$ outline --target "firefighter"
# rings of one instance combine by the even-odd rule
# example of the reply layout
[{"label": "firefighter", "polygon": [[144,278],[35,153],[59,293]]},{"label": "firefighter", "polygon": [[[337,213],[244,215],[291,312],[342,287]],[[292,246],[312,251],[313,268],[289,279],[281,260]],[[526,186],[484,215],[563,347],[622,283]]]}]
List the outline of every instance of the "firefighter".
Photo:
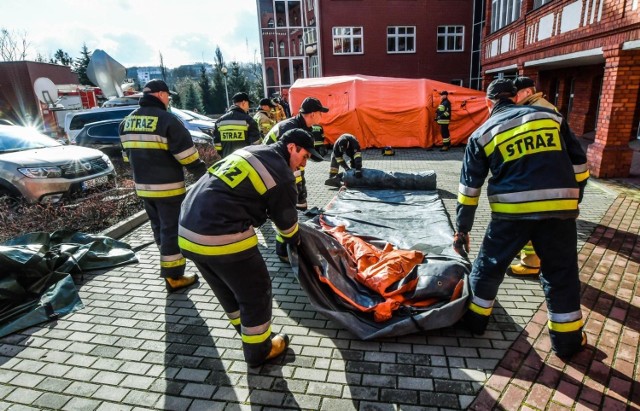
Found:
[{"label": "firefighter", "polygon": [[254,144],[260,144],[261,140],[258,125],[254,119],[248,113],[251,102],[247,93],[239,92],[232,96],[233,106],[216,121],[214,133],[214,144],[217,151],[223,159],[236,150]]},{"label": "firefighter", "polygon": [[[271,144],[277,141],[286,132],[293,129],[298,128],[302,129],[308,132],[312,132],[312,126],[320,123],[322,113],[326,113],[330,110],[323,106],[318,98],[308,97],[303,100],[298,115],[277,123],[267,134],[263,140],[263,144]],[[298,210],[304,211],[308,208],[307,201],[307,195],[306,182],[304,176],[304,167],[301,168],[295,172],[296,180],[296,184],[298,191],[298,198],[296,206]],[[276,234],[276,253],[282,262],[288,262],[288,257],[282,237]]]},{"label": "firefighter", "polygon": [[311,126],[311,133],[314,139],[315,148],[317,152],[324,157],[328,153],[327,148],[325,145],[325,139],[324,130],[322,126],[318,124]]},{"label": "firefighter", "polygon": [[[521,105],[532,105],[551,109],[558,112],[556,107],[544,98],[542,92],[536,92],[535,83],[530,77],[518,77],[514,82],[517,92],[515,99],[516,104]],[[520,252],[520,262],[516,264],[512,264],[507,270],[507,274],[514,275],[539,275],[540,271],[540,260],[535,251],[530,240]]]},{"label": "firefighter", "polygon": [[307,159],[321,162],[322,158],[314,149],[313,140],[309,133],[299,128],[286,132],[279,141],[269,146],[260,145],[238,150],[213,165],[189,192],[183,204],[180,219],[180,246],[184,255],[192,260],[217,297],[229,320],[241,336],[245,360],[251,366],[256,366],[283,353],[287,348],[289,340],[285,334],[271,334],[271,284],[268,270],[258,248],[258,239],[255,230],[270,218],[279,233],[287,243],[296,245],[299,240],[295,179],[292,171],[306,164]]},{"label": "firefighter", "polygon": [[548,325],[552,349],[561,359],[567,359],[587,345],[580,305],[580,282],[578,274],[576,220],[579,214],[578,206],[589,175],[586,155],[564,119],[554,111],[538,107],[515,105],[512,100],[516,93],[513,83],[506,79],[495,79],[487,89],[487,103],[490,109],[490,117],[470,138],[466,148],[460,179],[454,248],[462,254],[468,252],[469,246],[468,234],[472,227],[482,185],[491,171],[487,192],[492,214],[486,233],[469,277],[472,297],[463,321],[473,334],[482,335],[487,327],[500,284],[511,261],[530,239],[541,259],[541,277],[548,310]]},{"label": "firefighter", "polygon": [[155,241],[160,250],[160,275],[165,279],[166,289],[170,292],[192,285],[198,280],[197,275],[185,275],[186,260],[181,253],[178,244],[178,220],[181,202],[186,192],[183,167],[186,167],[197,179],[206,172],[206,167],[194,145],[190,134],[179,119],[167,111],[172,93],[164,81],[155,79],[145,84],[139,108],[126,117],[120,125],[119,132],[125,160],[131,163],[136,193],[143,200],[145,209],[148,214]]},{"label": "firefighter", "polygon": [[259,108],[253,118],[258,125],[261,135],[261,141],[265,136],[271,129],[276,123],[274,119],[271,114],[271,109],[275,107],[274,103],[268,98],[262,98],[259,103]]},{"label": "firefighter", "polygon": [[[362,178],[362,154],[360,150],[360,146],[356,137],[350,134],[343,134],[338,138],[334,144],[331,157],[330,172],[329,181],[333,180],[337,181],[338,179],[339,168],[342,167],[347,171],[354,168],[354,174],[356,178]],[[344,156],[347,156],[351,164],[347,165]],[[326,182],[327,185],[333,185]]]},{"label": "firefighter", "polygon": [[450,147],[450,142],[449,125],[451,118],[451,105],[448,99],[448,91],[445,90],[440,93],[441,97],[441,101],[439,105],[436,110],[436,121],[439,125],[443,141],[443,145],[439,151],[448,151]]}]

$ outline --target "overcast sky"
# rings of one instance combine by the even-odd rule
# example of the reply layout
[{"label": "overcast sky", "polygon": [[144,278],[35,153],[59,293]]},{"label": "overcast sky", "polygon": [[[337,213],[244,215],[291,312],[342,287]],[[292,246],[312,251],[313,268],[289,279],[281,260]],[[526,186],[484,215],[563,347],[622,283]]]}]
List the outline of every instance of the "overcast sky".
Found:
[{"label": "overcast sky", "polygon": [[126,67],[137,66],[159,66],[159,53],[163,53],[164,65],[170,68],[204,61],[213,64],[215,48],[219,45],[225,61],[253,62],[260,59],[256,0],[21,0],[0,0],[0,27],[20,34],[25,33],[30,45],[28,59],[34,60],[38,52],[48,59],[60,48],[74,58],[79,57],[84,42],[90,51],[100,48]]}]

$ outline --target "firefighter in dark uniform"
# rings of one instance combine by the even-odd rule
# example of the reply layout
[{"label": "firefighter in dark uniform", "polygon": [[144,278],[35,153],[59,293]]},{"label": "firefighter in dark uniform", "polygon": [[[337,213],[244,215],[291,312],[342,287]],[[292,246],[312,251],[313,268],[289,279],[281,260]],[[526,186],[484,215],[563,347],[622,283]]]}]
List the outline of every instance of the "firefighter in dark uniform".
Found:
[{"label": "firefighter in dark uniform", "polygon": [[[322,113],[326,113],[330,110],[322,105],[318,99],[311,97],[306,97],[302,103],[299,112],[296,116],[289,118],[278,123],[267,134],[263,140],[263,144],[270,144],[274,143],[286,132],[293,129],[299,128],[311,133],[312,127],[320,122]],[[301,168],[295,172],[296,180],[296,184],[298,191],[297,209],[303,211],[307,209],[307,195],[306,182],[304,178],[304,167]],[[281,261],[288,262],[288,257],[281,236],[276,235],[276,252]]]},{"label": "firefighter in dark uniform", "polygon": [[496,79],[487,88],[487,102],[491,110],[490,118],[472,134],[467,145],[461,173],[457,209],[457,220],[453,246],[461,253],[468,252],[469,242],[468,234],[472,227],[482,185],[490,172],[487,194],[493,214],[469,278],[473,298],[462,320],[473,334],[482,334],[486,329],[499,288],[509,263],[530,239],[541,260],[541,279],[548,310],[548,325],[552,348],[558,357],[566,359],[582,349],[586,343],[580,306],[580,281],[578,276],[576,219],[579,213],[578,206],[589,175],[586,155],[564,119],[558,113],[544,108],[515,105],[512,100],[516,93],[513,83],[506,79]]},{"label": "firefighter in dark uniform", "polygon": [[159,247],[161,256],[160,273],[165,280],[167,291],[172,291],[195,284],[198,275],[185,275],[186,260],[181,253],[178,244],[178,221],[181,202],[184,198],[186,191],[183,167],[186,167],[197,179],[206,172],[206,167],[194,145],[190,134],[179,119],[167,111],[171,92],[164,81],[155,79],[150,81],[144,86],[139,108],[126,117],[120,125],[119,132],[125,160],[131,163],[137,196],[143,198],[145,210],[148,214],[155,241]]},{"label": "firefighter in dark uniform", "polygon": [[283,334],[271,334],[271,284],[268,270],[258,248],[258,238],[255,230],[270,218],[278,231],[288,244],[298,244],[299,238],[296,199],[297,195],[293,170],[305,165],[308,158],[318,161],[323,160],[314,149],[311,135],[304,130],[296,129],[284,134],[280,140],[272,145],[252,146],[238,150],[210,167],[207,174],[197,182],[184,201],[180,218],[180,246],[184,255],[193,261],[214,292],[231,323],[241,335],[245,360],[250,366],[256,366],[283,353],[288,345],[288,337]]},{"label": "firefighter in dark uniform", "polygon": [[311,133],[314,139],[315,148],[317,152],[324,157],[328,151],[325,145],[325,139],[324,130],[321,125],[318,124],[311,127]]},{"label": "firefighter in dark uniform", "polygon": [[449,125],[451,118],[451,105],[448,99],[448,92],[445,90],[440,93],[441,97],[441,101],[436,110],[436,120],[437,124],[439,124],[443,142],[443,145],[440,150],[443,151],[448,151],[450,147],[450,140]]},{"label": "firefighter in dark uniform", "polygon": [[274,103],[268,98],[262,98],[259,103],[259,108],[253,118],[258,125],[261,136],[261,141],[276,123],[274,119],[271,115],[271,109],[275,107]]},{"label": "firefighter in dark uniform", "polygon": [[234,105],[216,121],[214,133],[214,144],[216,149],[223,159],[237,149],[245,147],[254,144],[260,144],[261,140],[260,133],[257,122],[248,114],[251,102],[247,93],[241,92],[235,94],[232,98]]},{"label": "firefighter in dark uniform", "polygon": [[[359,144],[355,136],[348,134],[343,134],[338,138],[334,144],[331,158],[330,171],[330,179],[337,179],[340,167],[344,168],[345,170],[354,169],[356,178],[360,178],[362,175],[362,155]],[[344,156],[347,156],[351,165],[347,165]]]}]

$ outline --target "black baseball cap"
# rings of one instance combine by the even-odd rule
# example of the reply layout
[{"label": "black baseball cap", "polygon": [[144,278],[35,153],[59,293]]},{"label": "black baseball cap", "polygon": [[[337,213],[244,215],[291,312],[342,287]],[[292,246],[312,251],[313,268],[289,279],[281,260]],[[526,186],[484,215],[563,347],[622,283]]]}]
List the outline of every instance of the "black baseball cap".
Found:
[{"label": "black baseball cap", "polygon": [[152,79],[144,85],[143,89],[143,93],[147,93],[166,92],[172,95],[176,95],[177,93],[170,90],[167,85],[163,80],[159,79]]},{"label": "black baseball cap", "polygon": [[252,103],[247,93],[244,92],[240,92],[233,95],[232,100],[235,104],[236,103],[244,101],[248,101],[250,103]]},{"label": "black baseball cap", "polygon": [[488,86],[486,94],[487,98],[494,100],[496,99],[503,98],[513,97],[516,95],[517,91],[512,81],[508,79],[504,78],[500,78],[492,81]]},{"label": "black baseball cap", "polygon": [[259,106],[267,105],[271,107],[272,108],[276,107],[272,100],[268,98],[264,98],[259,101]]},{"label": "black baseball cap", "polygon": [[310,159],[316,162],[323,161],[323,157],[315,150],[314,139],[310,133],[303,129],[297,128],[288,131],[284,133],[280,139],[284,146],[286,146],[290,143],[293,143],[298,146],[305,149],[310,153],[311,157]]},{"label": "black baseball cap", "polygon": [[441,96],[448,95],[448,91],[444,90],[440,92],[440,94]]},{"label": "black baseball cap", "polygon": [[517,91],[519,91],[526,88],[535,87],[535,83],[531,78],[522,76],[524,77],[518,77],[514,82],[514,87],[515,85]]},{"label": "black baseball cap", "polygon": [[312,97],[308,97],[303,100],[300,108],[300,112],[304,114],[309,114],[315,112],[321,112],[326,113],[330,110],[326,107],[322,106],[321,101],[316,98]]}]

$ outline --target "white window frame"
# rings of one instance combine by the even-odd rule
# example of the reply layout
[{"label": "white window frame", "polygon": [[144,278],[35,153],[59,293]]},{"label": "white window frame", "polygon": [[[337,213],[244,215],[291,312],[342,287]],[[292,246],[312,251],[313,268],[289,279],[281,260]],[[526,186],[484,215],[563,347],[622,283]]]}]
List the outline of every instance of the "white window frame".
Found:
[{"label": "white window frame", "polygon": [[[335,55],[351,55],[364,54],[364,42],[363,27],[359,26],[353,27],[340,27],[332,27],[333,53]],[[357,43],[361,46],[359,51],[354,51]]]},{"label": "white window frame", "polygon": [[[437,52],[464,52],[464,45],[465,25],[444,25],[437,27],[437,43],[436,41]],[[454,44],[456,39],[460,38],[460,49],[449,49],[448,47],[450,38],[454,38]],[[439,49],[440,38],[444,38],[444,49]],[[463,29],[458,34],[457,29],[460,28]],[[444,29],[444,33],[441,33],[441,29]]]},{"label": "white window frame", "polygon": [[[387,54],[399,54],[416,53],[416,26],[387,26]],[[413,44],[413,49],[400,50],[402,40],[404,40],[405,48],[409,41]],[[393,41],[393,46],[394,50],[390,50],[390,41]]]},{"label": "white window frame", "polygon": [[[522,5],[522,0],[491,0],[492,4],[491,9],[491,32],[495,32],[519,19]],[[552,0],[546,0],[547,2]]]}]

